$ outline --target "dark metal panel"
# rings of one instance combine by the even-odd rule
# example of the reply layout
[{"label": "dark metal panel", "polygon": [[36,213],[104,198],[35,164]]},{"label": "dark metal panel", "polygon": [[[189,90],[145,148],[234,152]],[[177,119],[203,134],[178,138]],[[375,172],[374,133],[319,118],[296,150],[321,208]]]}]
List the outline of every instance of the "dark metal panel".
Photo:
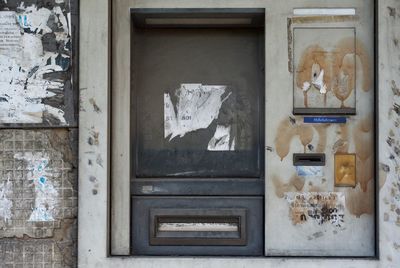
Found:
[{"label": "dark metal panel", "polygon": [[[261,256],[263,253],[263,228],[264,224],[263,215],[263,205],[264,199],[261,197],[196,197],[187,196],[183,197],[132,197],[132,209],[135,213],[132,214],[132,253],[135,255],[194,255],[200,256],[225,255],[248,256]],[[226,216],[229,214],[232,216],[244,216],[243,211],[245,211],[246,218],[244,223],[246,227],[246,245],[226,245],[227,241],[220,240],[223,246],[207,245],[207,239],[203,240],[203,246],[197,245],[173,246],[151,245],[150,240],[152,232],[151,215],[152,210],[160,215],[160,211],[167,211],[169,216],[175,211],[177,216],[182,217],[185,210],[192,210],[192,213],[196,213],[206,215],[217,215]],[[171,242],[177,244],[177,240]]]},{"label": "dark metal panel", "polygon": [[158,9],[154,8],[138,9],[132,8],[131,10],[133,21],[136,27],[151,28],[231,28],[264,27],[264,18],[265,10],[261,8],[201,8],[195,9],[187,8],[162,8]]},{"label": "dark metal panel", "polygon": [[264,196],[264,180],[260,179],[247,178],[245,179],[206,179],[186,178],[170,179],[172,178],[142,179],[136,178],[131,181],[131,193],[134,195],[191,195],[195,195],[238,196],[255,195]]},{"label": "dark metal panel", "polygon": [[[136,97],[135,104],[136,121],[135,132],[135,177],[202,177],[206,178],[219,177],[258,178],[263,176],[263,124],[262,120],[264,111],[264,33],[262,29],[135,29],[133,40],[133,89]],[[224,102],[219,115],[207,128],[189,132],[182,136],[169,140],[164,137],[164,110],[163,96],[168,93],[174,100],[176,91],[182,83],[200,83],[206,85],[227,85],[224,97],[230,96]],[[232,125],[232,132],[236,138],[236,151],[207,151],[207,146],[218,125]]]},{"label": "dark metal panel", "polygon": [[323,153],[306,153],[302,154],[296,153],[294,154],[293,155],[293,165],[296,166],[325,166],[325,154]]}]

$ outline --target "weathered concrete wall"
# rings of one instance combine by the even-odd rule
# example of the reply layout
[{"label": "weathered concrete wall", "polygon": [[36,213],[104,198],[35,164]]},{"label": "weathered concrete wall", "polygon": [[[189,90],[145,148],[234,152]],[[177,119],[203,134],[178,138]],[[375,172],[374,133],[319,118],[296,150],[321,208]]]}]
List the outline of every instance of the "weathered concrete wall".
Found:
[{"label": "weathered concrete wall", "polygon": [[379,222],[380,254],[382,262],[385,263],[385,267],[400,267],[400,134],[399,130],[400,122],[400,53],[400,1],[392,0],[386,0],[381,2],[379,12],[380,16],[379,25],[379,83],[379,163],[380,182],[379,199]]},{"label": "weathered concrete wall", "polygon": [[61,0],[37,0],[19,1],[1,0],[0,5],[0,267],[76,267],[77,257],[77,152],[78,138],[77,121],[78,93],[76,80],[77,76],[77,40],[74,36],[77,32],[77,1]]},{"label": "weathered concrete wall", "polygon": [[44,252],[45,264],[59,264],[63,267],[74,266],[76,260],[77,192],[77,171],[76,158],[77,130],[56,129],[58,130],[0,130],[0,247],[4,249],[0,253],[0,263],[10,264],[14,262],[26,264],[39,263],[43,262],[42,258],[30,259],[29,254],[39,255]]}]

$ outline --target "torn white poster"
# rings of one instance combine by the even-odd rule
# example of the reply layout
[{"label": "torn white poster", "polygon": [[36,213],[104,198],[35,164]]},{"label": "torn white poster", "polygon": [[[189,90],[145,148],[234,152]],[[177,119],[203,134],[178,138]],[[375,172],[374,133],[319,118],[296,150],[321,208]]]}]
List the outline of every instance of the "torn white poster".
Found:
[{"label": "torn white poster", "polygon": [[[65,82],[59,79],[49,79],[50,74],[67,70],[70,56],[56,51],[51,51],[44,49],[44,44],[67,44],[69,40],[69,27],[65,17],[58,6],[52,9],[42,8],[32,5],[25,7],[22,3],[17,13],[8,11],[0,12],[0,124],[19,123],[30,123],[34,124],[43,123],[45,118],[47,123],[63,125],[67,124],[62,106],[53,103],[56,96],[63,94]],[[56,26],[61,29],[54,32],[57,38],[49,43],[44,41],[43,36],[48,33],[52,33],[51,23]],[[52,98],[53,102],[47,101]]]},{"label": "torn white poster", "polygon": [[1,11],[0,14],[0,54],[6,54],[10,56],[15,56],[15,54],[20,52],[21,48],[21,42],[20,44],[21,36],[21,31],[18,25],[17,20],[16,13],[12,11]]},{"label": "torn white poster", "polygon": [[289,204],[289,213],[293,224],[302,224],[308,222],[310,223],[315,222],[319,225],[329,223],[337,227],[343,227],[344,222],[345,200],[345,194],[341,192],[306,192],[302,193],[292,192],[285,193],[285,198]]},{"label": "torn white poster", "polygon": [[219,125],[218,124],[214,135],[209,142],[207,150],[212,151],[231,151],[235,150],[235,139],[233,138],[232,142],[230,133],[231,131],[231,126],[227,126],[227,127]]},{"label": "torn white poster", "polygon": [[164,93],[164,137],[169,139],[170,141],[177,136],[182,137],[189,132],[207,128],[214,120],[218,118],[219,112],[223,102],[230,96],[230,92],[226,97],[222,98],[227,86],[219,85],[185,84],[181,84],[180,88],[176,90],[177,104],[173,104],[169,93]]}]

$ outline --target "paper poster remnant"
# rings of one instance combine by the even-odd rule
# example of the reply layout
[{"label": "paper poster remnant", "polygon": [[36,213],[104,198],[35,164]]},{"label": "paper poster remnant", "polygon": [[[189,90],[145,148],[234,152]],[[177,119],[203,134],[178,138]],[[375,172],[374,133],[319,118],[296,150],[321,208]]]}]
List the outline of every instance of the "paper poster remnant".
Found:
[{"label": "paper poster remnant", "polygon": [[12,200],[11,202],[10,197],[12,194],[12,183],[9,181],[4,181],[4,182],[0,184],[0,219],[2,219],[5,221],[10,220],[12,216],[11,207],[12,209]]},{"label": "paper poster remnant", "polygon": [[324,170],[323,166],[296,166],[296,171],[298,176],[307,177],[320,177],[324,176]]},{"label": "paper poster remnant", "polygon": [[226,86],[222,85],[183,84],[182,83],[180,88],[176,90],[177,103],[173,104],[169,93],[164,93],[164,137],[167,138],[169,137],[169,141],[178,136],[183,137],[186,133],[207,128],[214,120],[218,118],[219,112],[223,102],[230,96],[230,93],[223,97],[226,90]]},{"label": "paper poster remnant", "polygon": [[12,11],[0,11],[0,54],[7,53],[12,54],[20,51],[21,47],[20,38],[21,40],[21,30],[18,25],[17,20],[16,13]]},{"label": "paper poster remnant", "polygon": [[335,186],[350,186],[355,187],[356,183],[356,155],[354,154],[335,154]]},{"label": "paper poster remnant", "polygon": [[58,205],[58,193],[56,189],[55,189],[51,180],[52,175],[46,170],[48,166],[49,162],[48,156],[41,153],[26,153],[22,154],[20,153],[13,155],[15,159],[27,161],[26,162],[30,171],[27,176],[28,180],[32,182],[35,189],[35,196],[34,207],[28,221],[54,221],[55,211]]},{"label": "paper poster remnant", "polygon": [[[318,69],[320,68],[319,65],[313,63],[312,68],[314,71],[315,75],[312,77],[310,82],[306,81],[303,83],[302,90],[306,92],[307,91],[311,88],[312,84],[315,88],[317,88],[321,94],[326,94],[327,90],[326,91],[327,87],[323,80],[324,78],[324,69]],[[319,75],[317,76],[316,74],[318,71]]]},{"label": "paper poster remnant", "polygon": [[231,139],[230,131],[231,133],[231,127],[230,125],[226,127],[221,125],[217,125],[216,130],[214,135],[211,139],[208,144],[207,150],[212,151],[234,151],[235,149],[235,138]]},{"label": "paper poster remnant", "polygon": [[289,192],[284,195],[289,204],[289,209],[290,217],[294,225],[295,224],[303,224],[307,222],[315,222],[319,225],[329,223],[336,227],[343,227],[344,221],[345,199],[344,193],[340,192],[309,192],[305,193]]},{"label": "paper poster remnant", "polygon": [[[34,4],[27,7],[22,4],[18,8],[18,13],[7,11],[0,12],[0,123],[45,123],[55,125],[67,125],[64,115],[62,99],[65,82],[60,75],[54,76],[54,72],[62,72],[68,70],[70,59],[70,49],[67,44],[70,40],[69,24],[65,15],[58,5],[51,9],[45,8],[37,8]],[[44,36],[52,33],[56,36],[52,39],[50,35]]]}]

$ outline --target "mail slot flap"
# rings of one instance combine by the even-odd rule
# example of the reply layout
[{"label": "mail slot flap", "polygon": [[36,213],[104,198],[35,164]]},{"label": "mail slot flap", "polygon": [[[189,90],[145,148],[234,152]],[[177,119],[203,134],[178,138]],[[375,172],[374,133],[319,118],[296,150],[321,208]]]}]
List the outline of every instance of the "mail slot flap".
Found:
[{"label": "mail slot flap", "polygon": [[325,166],[325,154],[319,153],[306,153],[304,154],[293,154],[293,165],[296,166]]},{"label": "mail slot flap", "polygon": [[153,245],[241,245],[246,245],[246,209],[154,209],[150,209],[150,244]]}]

